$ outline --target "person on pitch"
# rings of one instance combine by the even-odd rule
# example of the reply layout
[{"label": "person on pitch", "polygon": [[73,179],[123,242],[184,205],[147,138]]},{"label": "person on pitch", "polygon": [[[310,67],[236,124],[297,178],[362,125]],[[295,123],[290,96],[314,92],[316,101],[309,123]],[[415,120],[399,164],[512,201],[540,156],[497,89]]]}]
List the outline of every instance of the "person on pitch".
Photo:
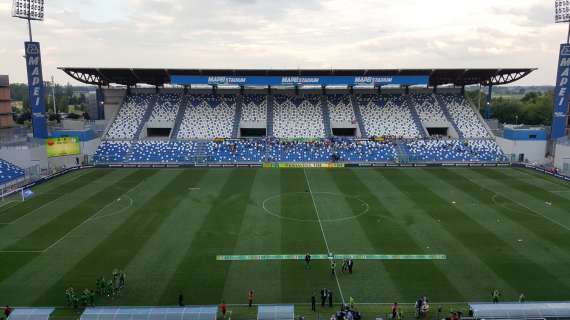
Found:
[{"label": "person on pitch", "polygon": [[346,259],[344,259],[342,263],[341,272],[344,273],[348,271],[348,260]]},{"label": "person on pitch", "polygon": [[347,265],[348,267],[348,271],[350,275],[351,273],[352,275],[353,271],[354,262],[352,258],[350,259],[348,259]]},{"label": "person on pitch", "polygon": [[255,297],[255,294],[253,289],[250,289],[248,292],[248,306],[251,307],[252,307],[253,302]]},{"label": "person on pitch", "polygon": [[223,299],[220,305],[220,308],[222,315],[225,320],[226,317],[227,309],[227,305],[225,303]]},{"label": "person on pitch", "polygon": [[316,312],[316,297],[314,292],[311,297],[311,310],[314,312]]},{"label": "person on pitch", "polygon": [[500,291],[498,289],[494,289],[493,293],[492,294],[492,298],[493,304],[499,303]]},{"label": "person on pitch", "polygon": [[336,262],[333,260],[331,260],[330,269],[331,267],[331,276],[333,277],[335,276]]},{"label": "person on pitch", "polygon": [[325,305],[328,294],[327,290],[326,288],[322,288],[320,292],[321,298],[321,306],[324,307]]},{"label": "person on pitch", "polygon": [[308,252],[305,257],[306,269],[310,269],[311,256]]}]

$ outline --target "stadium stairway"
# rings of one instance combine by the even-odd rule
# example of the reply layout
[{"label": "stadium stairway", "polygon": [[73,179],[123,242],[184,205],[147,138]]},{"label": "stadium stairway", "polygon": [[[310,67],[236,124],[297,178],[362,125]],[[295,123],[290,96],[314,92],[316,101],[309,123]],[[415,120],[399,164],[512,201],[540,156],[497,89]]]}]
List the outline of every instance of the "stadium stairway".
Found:
[{"label": "stadium stairway", "polygon": [[359,129],[360,129],[361,137],[366,138],[368,137],[368,135],[365,128],[363,119],[359,104],[357,100],[358,99],[355,99],[354,95],[350,95],[350,100],[354,110],[354,112]]},{"label": "stadium stairway", "polygon": [[320,101],[320,105],[323,117],[323,121],[325,133],[326,138],[327,137],[332,137],[333,135],[331,127],[330,112],[328,105],[328,100],[326,96],[327,95],[322,95]]},{"label": "stadium stairway", "polygon": [[231,137],[234,138],[238,138],[239,135],[240,123],[242,115],[243,105],[243,95],[239,94],[237,97],[235,113],[233,123],[232,133]]},{"label": "stadium stairway", "polygon": [[426,138],[429,136],[428,135],[425,128],[422,124],[421,120],[418,113],[411,100],[411,96],[408,95],[403,106],[409,108],[412,118],[422,138]]},{"label": "stadium stairway", "polygon": [[131,162],[132,159],[131,158],[133,154],[135,144],[137,143],[135,142],[134,142],[129,145],[127,153],[126,153],[123,161],[122,162],[126,163]]},{"label": "stadium stairway", "polygon": [[396,145],[396,150],[398,154],[398,159],[396,160],[400,163],[408,163],[410,160],[410,156],[403,147],[401,142]]},{"label": "stadium stairway", "polygon": [[438,95],[434,95],[436,103],[438,104],[441,109],[447,120],[452,126],[457,133],[459,138],[460,139],[464,139],[464,134],[459,129],[456,122],[455,121],[451,115],[447,106],[442,100],[440,96]]},{"label": "stadium stairway", "polygon": [[135,141],[140,139],[140,136],[143,129],[150,118],[151,115],[155,106],[157,105],[159,96],[157,95],[152,95],[152,97],[147,106],[147,108],[139,126],[134,136]]},{"label": "stadium stairway", "polygon": [[173,141],[177,140],[178,133],[186,110],[189,104],[189,100],[187,95],[183,95],[182,99],[181,100],[180,107],[178,108],[178,112],[176,116],[174,125],[170,136],[170,140]]},{"label": "stadium stairway", "polygon": [[266,119],[267,123],[267,130],[266,134],[269,138],[273,136],[273,131],[274,111],[274,96],[272,95],[268,95],[267,100],[268,103],[267,108],[267,115]]},{"label": "stadium stairway", "polygon": [[195,153],[194,157],[196,163],[205,163],[209,161],[209,157],[208,146],[209,142],[207,141],[198,141],[197,144]]}]

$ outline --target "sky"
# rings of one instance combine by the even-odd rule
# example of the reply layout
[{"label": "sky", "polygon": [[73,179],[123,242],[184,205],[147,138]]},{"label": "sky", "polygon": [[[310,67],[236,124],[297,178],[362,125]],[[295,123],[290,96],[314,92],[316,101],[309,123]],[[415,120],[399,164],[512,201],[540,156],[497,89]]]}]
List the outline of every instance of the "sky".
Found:
[{"label": "sky", "polygon": [[[535,73],[517,83],[523,85],[554,85],[560,43],[566,40],[567,25],[553,23],[554,0],[261,0],[46,0],[46,21],[33,23],[34,39],[41,42],[45,80],[53,76],[58,83],[76,83],[56,67],[200,68],[357,68],[361,69],[390,68],[539,68]],[[23,43],[27,38],[26,21],[11,17],[12,0],[0,0],[0,74],[9,74],[11,82],[26,82]]]}]

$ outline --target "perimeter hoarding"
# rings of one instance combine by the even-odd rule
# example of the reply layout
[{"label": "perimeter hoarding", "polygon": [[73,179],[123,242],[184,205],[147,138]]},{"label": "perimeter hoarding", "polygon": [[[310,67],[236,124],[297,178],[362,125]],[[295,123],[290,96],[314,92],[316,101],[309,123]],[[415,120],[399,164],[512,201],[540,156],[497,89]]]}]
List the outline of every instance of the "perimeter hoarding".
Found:
[{"label": "perimeter hoarding", "polygon": [[568,119],[570,90],[570,44],[561,44],[560,49],[560,54],[557,71],[557,81],[555,90],[553,118],[552,125],[552,139],[556,140],[566,135],[566,131]]},{"label": "perimeter hoarding", "polygon": [[334,85],[344,85],[348,86],[367,85],[381,86],[388,85],[427,85],[429,81],[429,76],[242,76],[199,76],[171,75],[171,83],[179,85],[229,85],[252,86],[280,86],[303,85],[317,85],[321,86]]},{"label": "perimeter hoarding", "polygon": [[29,95],[29,99],[32,112],[33,137],[39,139],[46,139],[48,136],[47,121],[45,113],[44,88],[40,50],[40,46],[39,42],[25,42],[26,62],[28,79]]},{"label": "perimeter hoarding", "polygon": [[77,137],[60,137],[58,138],[48,138],[46,141],[46,148],[48,158],[73,155],[77,155],[81,154],[80,139]]}]

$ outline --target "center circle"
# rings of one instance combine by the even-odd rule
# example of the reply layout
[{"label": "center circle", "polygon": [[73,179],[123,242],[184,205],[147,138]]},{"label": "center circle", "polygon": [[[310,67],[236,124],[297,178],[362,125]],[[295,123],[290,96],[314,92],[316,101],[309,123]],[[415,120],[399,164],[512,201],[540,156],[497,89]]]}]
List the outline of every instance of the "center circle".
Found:
[{"label": "center circle", "polygon": [[[320,217],[320,222],[340,222],[355,219],[369,212],[369,204],[355,196],[351,196],[338,193],[328,192],[290,192],[272,196],[264,200],[262,206],[265,212],[271,215],[282,219],[301,222],[318,222]],[[318,218],[314,207],[317,206],[318,212]]]}]

